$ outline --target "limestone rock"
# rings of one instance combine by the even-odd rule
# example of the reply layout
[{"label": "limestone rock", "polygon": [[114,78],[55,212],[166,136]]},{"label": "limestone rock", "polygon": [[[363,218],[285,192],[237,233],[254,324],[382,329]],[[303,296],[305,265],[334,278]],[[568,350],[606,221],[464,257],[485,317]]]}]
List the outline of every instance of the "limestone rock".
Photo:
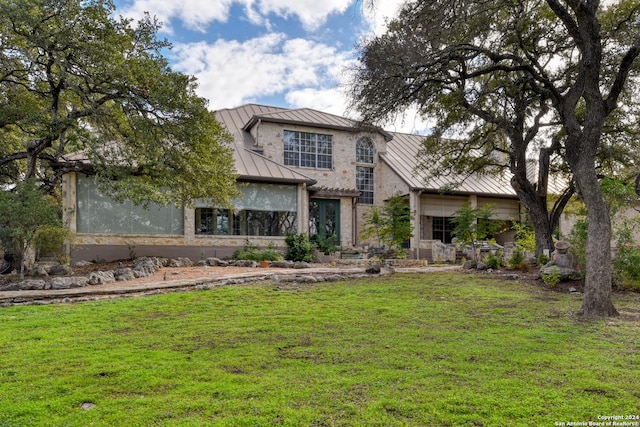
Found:
[{"label": "limestone rock", "polygon": [[108,271],[102,271],[94,272],[90,273],[88,283],[90,285],[98,285],[115,282],[116,280],[113,270]]},{"label": "limestone rock", "polygon": [[7,291],[30,290],[42,290],[46,289],[47,283],[43,280],[37,279],[28,279],[30,280],[25,280],[17,282],[11,282],[0,287],[0,291]]},{"label": "limestone rock", "polygon": [[133,273],[136,278],[143,277],[151,276],[157,271],[159,267],[157,261],[150,259],[143,259],[141,260],[137,260],[135,264],[133,269]]},{"label": "limestone rock", "polygon": [[271,262],[271,267],[278,268],[294,268],[294,263],[295,262],[286,260],[284,261],[275,261]]},{"label": "limestone rock", "polygon": [[171,267],[188,267],[193,266],[193,262],[188,258],[180,257],[179,258],[173,259],[170,260],[168,266]]},{"label": "limestone rock", "polygon": [[205,259],[206,265],[213,266],[223,266],[225,267],[229,265],[229,263],[218,258],[213,257]]},{"label": "limestone rock", "polygon": [[29,276],[36,277],[48,277],[49,275],[46,270],[45,267],[41,266],[36,266],[29,271]]},{"label": "limestone rock", "polygon": [[66,265],[59,264],[53,266],[48,269],[48,274],[52,276],[68,276],[72,274],[72,270],[70,266]]},{"label": "limestone rock", "polygon": [[67,289],[74,288],[83,287],[87,285],[89,279],[86,277],[55,277],[50,282],[51,289]]},{"label": "limestone rock", "polygon": [[133,280],[136,278],[131,268],[122,268],[115,271],[114,274],[116,281],[124,281]]}]

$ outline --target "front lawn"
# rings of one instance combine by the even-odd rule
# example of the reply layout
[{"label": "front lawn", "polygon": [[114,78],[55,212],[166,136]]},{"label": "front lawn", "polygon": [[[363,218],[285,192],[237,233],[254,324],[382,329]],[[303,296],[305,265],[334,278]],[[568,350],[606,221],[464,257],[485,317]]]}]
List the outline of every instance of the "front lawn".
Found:
[{"label": "front lawn", "polygon": [[238,285],[202,291],[64,305],[0,308],[0,426],[150,426],[279,426],[550,426],[580,422],[599,422],[606,416],[633,416],[640,413],[640,322],[640,296],[617,294],[614,302],[624,316],[615,320],[582,321],[572,314],[580,307],[580,296],[557,293],[515,281],[502,281],[488,276],[447,273],[400,275],[334,283]]}]

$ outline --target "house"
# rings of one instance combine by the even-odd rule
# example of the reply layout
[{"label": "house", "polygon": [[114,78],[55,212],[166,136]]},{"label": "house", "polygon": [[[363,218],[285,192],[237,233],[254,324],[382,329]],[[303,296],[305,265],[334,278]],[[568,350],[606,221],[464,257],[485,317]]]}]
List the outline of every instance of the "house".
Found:
[{"label": "house", "polygon": [[[249,104],[219,111],[215,115],[234,137],[234,157],[241,197],[234,201],[234,209],[230,210],[197,202],[193,208],[183,208],[154,206],[146,210],[131,204],[115,202],[99,192],[91,177],[70,173],[64,177],[63,198],[68,225],[77,233],[77,242],[71,255],[73,260],[113,260],[146,255],[173,257],[184,256],[195,260],[211,257],[227,257],[248,241],[253,245],[285,247],[284,240],[287,233],[300,232],[327,237],[335,235],[341,248],[360,248],[374,242],[364,242],[359,237],[364,215],[374,206],[383,205],[388,198],[398,193],[406,195],[413,215],[413,236],[408,244],[410,257],[433,260],[445,244],[451,242],[452,215],[466,203],[479,207],[489,203],[494,205],[498,220],[520,220],[523,210],[507,177],[483,176],[467,180],[453,190],[441,191],[450,182],[443,178],[427,181],[426,174],[415,171],[422,136],[390,132],[374,127],[365,128],[350,119],[310,109],[292,109]],[[510,238],[507,234],[499,237],[503,240]]]}]

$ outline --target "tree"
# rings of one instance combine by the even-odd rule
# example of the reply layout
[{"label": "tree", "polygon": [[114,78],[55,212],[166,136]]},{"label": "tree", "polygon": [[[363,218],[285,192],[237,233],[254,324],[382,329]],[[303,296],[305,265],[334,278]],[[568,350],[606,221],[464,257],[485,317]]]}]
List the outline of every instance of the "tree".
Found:
[{"label": "tree", "polygon": [[[548,173],[558,160],[566,162],[578,192],[585,202],[588,211],[589,233],[585,290],[581,312],[586,316],[612,316],[617,314],[611,300],[611,223],[598,181],[599,154],[614,146],[627,156],[629,151],[602,138],[605,131],[618,125],[631,126],[634,108],[632,86],[638,83],[638,56],[640,52],[640,6],[636,0],[622,0],[603,6],[596,0],[464,0],[456,2],[419,0],[408,2],[397,17],[389,23],[387,33],[365,43],[361,49],[361,65],[355,76],[352,95],[353,104],[362,114],[364,120],[376,122],[410,106],[417,105],[421,113],[437,120],[435,136],[445,151],[435,151],[427,141],[426,154],[447,153],[444,166],[456,164],[460,171],[500,172],[506,165],[513,175],[512,186],[527,209],[535,228],[538,246],[551,239],[551,225],[563,206],[559,205],[548,216],[546,204]],[[538,181],[532,184],[527,176],[528,154],[535,150],[538,154]],[[574,188],[570,186],[561,200],[565,205]],[[445,140],[440,137],[461,134],[464,138]]]},{"label": "tree", "polygon": [[44,195],[36,186],[34,181],[30,180],[25,182],[20,182],[13,191],[0,191],[0,240],[5,251],[13,249],[20,266],[20,279],[24,278],[25,257],[32,245],[39,231],[45,227],[59,225],[61,221],[61,211],[60,204],[53,197]]},{"label": "tree", "polygon": [[65,173],[76,172],[97,176],[104,189],[121,199],[181,204],[200,198],[211,199],[216,205],[225,206],[236,194],[234,165],[230,145],[231,138],[208,110],[206,100],[195,95],[196,82],[194,78],[172,71],[160,52],[170,47],[167,42],[157,39],[158,24],[147,16],[133,26],[130,20],[115,17],[115,7],[110,0],[24,0],[0,2],[0,184],[36,179],[45,190],[53,191]]},{"label": "tree", "polygon": [[490,220],[494,215],[494,209],[493,205],[489,204],[476,208],[472,208],[470,204],[466,203],[462,208],[455,212],[452,222],[456,225],[452,233],[463,245],[469,245],[472,247],[473,261],[477,262],[477,256],[476,249],[479,243],[498,232],[500,225],[498,222]]},{"label": "tree", "polygon": [[369,212],[364,216],[364,227],[360,234],[363,239],[368,239],[375,236],[379,243],[383,243],[399,252],[403,251],[402,244],[412,236],[411,221],[411,212],[405,196],[399,194],[395,194],[386,201],[385,205],[381,207],[373,206]]}]

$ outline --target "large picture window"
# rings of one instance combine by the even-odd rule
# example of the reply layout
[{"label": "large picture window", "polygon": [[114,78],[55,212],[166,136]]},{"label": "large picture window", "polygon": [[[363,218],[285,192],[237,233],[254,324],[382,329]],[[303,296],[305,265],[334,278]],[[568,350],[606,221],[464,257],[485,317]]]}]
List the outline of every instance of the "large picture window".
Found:
[{"label": "large picture window", "polygon": [[284,131],[284,165],[303,167],[327,169],[333,169],[332,155],[333,153],[332,136],[328,135],[294,131]]},{"label": "large picture window", "polygon": [[137,206],[130,202],[119,203],[101,192],[93,179],[80,174],[77,179],[77,232],[82,233],[138,234],[155,235],[161,234],[172,235],[184,235],[183,227],[184,219],[183,209],[172,206],[163,206],[151,203],[146,209],[141,206]]},{"label": "large picture window", "polygon": [[232,212],[224,209],[213,208],[201,202],[196,202],[195,221],[196,234],[205,235],[273,236],[284,236],[289,233],[297,233],[297,187],[290,185],[260,184],[249,184],[240,186],[241,196],[233,201],[234,208]]}]

